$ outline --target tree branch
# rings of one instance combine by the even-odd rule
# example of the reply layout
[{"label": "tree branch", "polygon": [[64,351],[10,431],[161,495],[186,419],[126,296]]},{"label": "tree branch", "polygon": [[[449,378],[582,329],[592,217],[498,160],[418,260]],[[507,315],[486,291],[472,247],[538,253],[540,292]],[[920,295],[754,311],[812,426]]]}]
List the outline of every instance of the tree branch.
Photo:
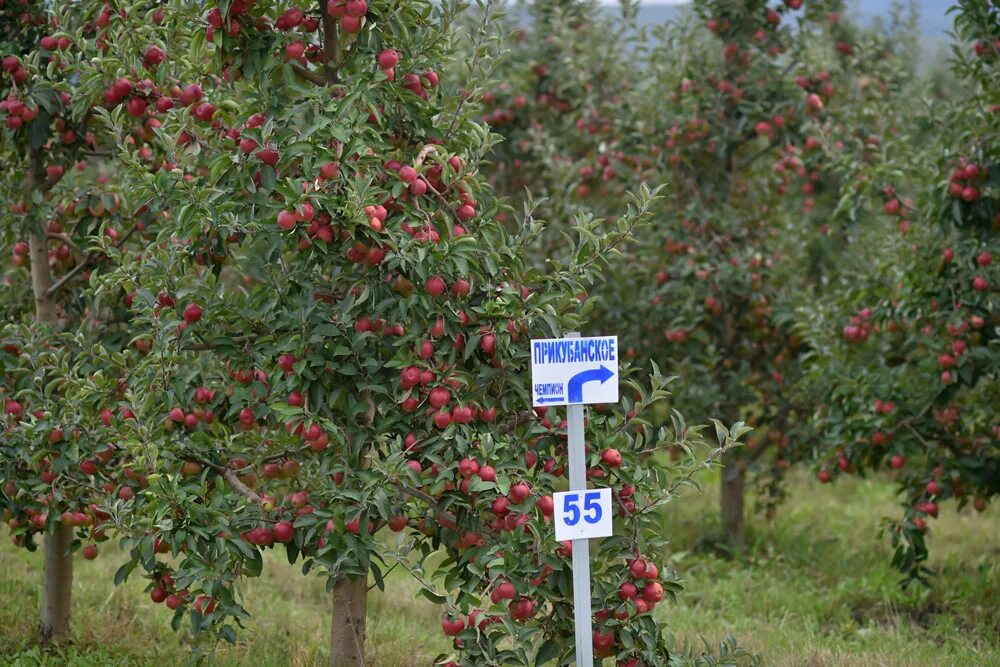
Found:
[{"label": "tree branch", "polygon": [[508,422],[499,428],[498,431],[503,434],[510,434],[520,426],[529,422],[534,418],[534,412],[531,410],[526,410],[519,413]]},{"label": "tree branch", "polygon": [[[46,296],[52,296],[79,273],[96,263],[102,257],[104,257],[103,253],[90,251],[77,265],[47,289]],[[122,247],[138,228],[134,226],[113,246],[117,249]]]},{"label": "tree branch", "polygon": [[434,144],[427,144],[420,150],[414,162],[414,167],[419,168],[430,153],[437,150],[437,146]]},{"label": "tree branch", "polygon": [[263,498],[243,483],[238,477],[233,469],[219,465],[207,460],[195,457],[190,457],[190,460],[205,465],[220,474],[235,491],[249,500],[258,504],[263,504]]},{"label": "tree branch", "polygon": [[240,480],[232,469],[224,468],[222,472],[222,477],[232,486],[235,491],[249,500],[259,504],[263,504],[263,499],[254,491],[248,487]]},{"label": "tree branch", "polygon": [[330,15],[327,10],[327,0],[319,0],[320,12],[322,20],[324,45],[323,55],[324,65],[324,76],[326,84],[333,84],[339,81],[337,58],[339,51],[339,26],[336,18]]},{"label": "tree branch", "polygon": [[404,495],[423,502],[428,505],[438,518],[445,519],[453,524],[457,524],[457,517],[453,514],[442,510],[434,498],[423,492],[407,486],[403,485],[399,488]]},{"label": "tree branch", "polygon": [[327,83],[324,77],[317,73],[296,63],[292,63],[291,66],[296,75],[305,80],[316,85],[323,86]]}]

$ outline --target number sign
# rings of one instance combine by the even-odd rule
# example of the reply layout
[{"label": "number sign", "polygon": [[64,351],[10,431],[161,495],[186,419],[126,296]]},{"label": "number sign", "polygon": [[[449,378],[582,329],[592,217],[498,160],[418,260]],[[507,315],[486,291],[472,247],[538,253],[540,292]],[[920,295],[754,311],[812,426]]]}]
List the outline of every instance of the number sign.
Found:
[{"label": "number sign", "polygon": [[612,536],[612,507],[611,488],[604,489],[558,492],[554,494],[555,511],[554,518],[556,539],[560,541]]}]

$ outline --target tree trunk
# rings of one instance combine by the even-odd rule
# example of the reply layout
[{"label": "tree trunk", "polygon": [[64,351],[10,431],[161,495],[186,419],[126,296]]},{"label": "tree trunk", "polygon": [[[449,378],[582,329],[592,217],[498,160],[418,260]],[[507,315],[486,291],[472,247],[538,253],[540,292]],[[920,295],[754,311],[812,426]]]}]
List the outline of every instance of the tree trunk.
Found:
[{"label": "tree trunk", "polygon": [[745,474],[736,457],[731,454],[726,454],[723,459],[723,468],[721,472],[720,498],[723,539],[733,552],[742,551],[745,545],[745,527],[744,506]]},{"label": "tree trunk", "polygon": [[70,638],[70,629],[71,593],[73,573],[73,557],[69,550],[73,539],[73,528],[60,524],[45,536],[44,549],[44,566],[40,629],[40,641],[42,645],[65,642]]},{"label": "tree trunk", "polygon": [[30,267],[33,292],[35,300],[37,322],[52,325],[57,323],[55,302],[51,295],[46,294],[52,283],[47,247],[47,241],[44,235],[33,232],[29,236],[30,260]]},{"label": "tree trunk", "polygon": [[333,609],[330,640],[331,667],[365,667],[365,636],[368,582],[363,576],[357,578],[343,578],[336,583],[332,592],[333,602]]},{"label": "tree trunk", "polygon": [[[67,641],[70,637],[70,620],[73,558],[69,550],[73,539],[73,529],[58,522],[51,532],[46,534],[44,544],[43,586],[39,630],[39,638],[42,645]],[[36,308],[35,317],[37,323],[52,327],[57,323],[56,302],[48,292],[53,283],[49,263],[47,241],[44,230],[40,227],[31,231],[29,237],[30,267],[33,294]],[[44,180],[39,152],[33,151],[30,157],[24,185],[25,201],[30,202],[34,189],[42,187]],[[42,221],[35,219],[33,224],[42,225]]]}]

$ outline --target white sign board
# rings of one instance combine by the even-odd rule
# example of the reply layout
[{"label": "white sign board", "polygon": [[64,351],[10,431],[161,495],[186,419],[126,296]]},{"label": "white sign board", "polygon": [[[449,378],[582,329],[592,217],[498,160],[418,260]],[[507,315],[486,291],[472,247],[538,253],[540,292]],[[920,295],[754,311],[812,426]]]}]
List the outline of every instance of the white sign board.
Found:
[{"label": "white sign board", "polygon": [[585,539],[607,537],[613,535],[612,497],[610,488],[588,490],[553,493],[555,507],[553,512],[555,531],[556,541]]},{"label": "white sign board", "polygon": [[618,336],[531,340],[531,350],[532,406],[577,405],[607,403],[617,403],[619,399],[618,354]]}]

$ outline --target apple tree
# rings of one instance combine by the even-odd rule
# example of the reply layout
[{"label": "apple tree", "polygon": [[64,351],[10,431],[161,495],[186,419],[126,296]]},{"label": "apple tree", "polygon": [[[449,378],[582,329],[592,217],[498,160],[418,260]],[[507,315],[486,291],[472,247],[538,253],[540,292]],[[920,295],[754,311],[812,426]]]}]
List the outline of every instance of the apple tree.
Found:
[{"label": "apple tree", "polygon": [[[698,2],[675,23],[643,32],[634,25],[634,4],[624,3],[623,19],[615,19],[583,1],[532,5],[532,28],[518,32],[499,83],[487,94],[485,120],[508,139],[493,152],[500,163],[493,180],[502,192],[516,198],[527,187],[551,220],[571,219],[581,211],[611,219],[625,192],[644,182],[670,182],[670,196],[658,205],[654,220],[625,251],[631,260],[614,275],[615,297],[601,302],[596,315],[607,329],[623,330],[630,352],[636,359],[653,359],[685,378],[676,398],[685,412],[743,418],[760,427],[748,447],[730,455],[721,490],[723,531],[730,545],[738,548],[744,541],[744,485],[749,471],[769,507],[782,498],[782,476],[791,462],[811,455],[806,436],[812,407],[795,389],[806,350],[794,329],[797,308],[839,270],[843,239],[826,219],[840,200],[841,176],[830,167],[835,156],[878,129],[858,109],[900,83],[888,38],[852,27],[841,16],[838,2],[705,2]],[[561,226],[554,225],[541,248],[543,254],[559,247]]]},{"label": "apple tree", "polygon": [[[333,602],[329,657],[334,665],[363,665],[367,591],[399,566],[419,580],[423,595],[445,606],[441,630],[456,641],[440,662],[454,665],[568,663],[573,652],[570,547],[551,538],[552,492],[565,488],[566,449],[563,420],[556,410],[530,410],[527,341],[585,327],[594,307],[604,271],[660,199],[650,188],[637,188],[610,229],[581,214],[560,254],[544,267],[527,261],[545,227],[531,209],[516,212],[496,200],[479,169],[494,137],[477,121],[483,66],[498,50],[490,19],[483,22],[461,80],[448,80],[458,38],[453,26],[464,6],[451,2],[237,0],[218,4],[117,2],[99,12],[100,66],[79,76],[101,130],[115,135],[114,160],[136,209],[155,221],[141,254],[102,244],[113,270],[89,277],[95,299],[126,302],[134,339],[145,341],[143,356],[98,355],[94,362],[124,374],[117,401],[129,418],[113,421],[118,446],[137,480],[104,507],[130,558],[115,579],[143,570],[152,600],[172,610],[175,629],[186,620],[231,641],[247,618],[233,584],[262,571],[264,550],[279,548],[304,570],[325,576]],[[632,666],[715,661],[675,649],[650,611],[679,590],[678,573],[654,559],[662,540],[659,508],[735,445],[748,428],[716,426],[713,445],[676,412],[669,426],[653,427],[645,409],[666,399],[668,382],[653,365],[650,377],[628,371],[622,404],[593,410],[588,417],[590,479],[614,489],[618,526],[594,564],[595,649]],[[71,384],[82,402],[95,401],[95,387],[84,376]],[[721,647],[726,659],[752,660],[729,639]],[[683,462],[669,463],[658,453],[668,447],[689,451]]]},{"label": "apple tree", "polygon": [[956,47],[951,72],[962,93],[951,101],[908,111],[884,110],[899,121],[896,131],[884,134],[881,147],[864,161],[848,161],[840,166],[850,183],[839,210],[850,238],[851,251],[843,280],[804,311],[800,330],[816,351],[805,386],[815,397],[815,421],[822,461],[818,479],[828,483],[841,474],[867,474],[887,468],[899,485],[903,515],[884,524],[895,546],[894,564],[911,578],[926,580],[928,522],[939,517],[942,503],[953,499],[959,509],[969,504],[981,512],[1000,490],[1000,428],[997,423],[998,333],[998,232],[1000,228],[1000,87],[999,8],[996,3],[961,1],[955,11],[955,29],[965,47]]},{"label": "apple tree", "polygon": [[100,31],[98,14],[76,5],[63,14],[51,14],[46,2],[0,2],[0,195],[5,223],[0,233],[0,247],[5,258],[0,328],[0,434],[0,509],[16,545],[35,550],[35,535],[45,536],[40,637],[43,644],[68,639],[74,553],[93,559],[106,539],[104,506],[108,497],[127,497],[143,480],[118,451],[114,422],[129,416],[117,400],[127,387],[128,362],[149,348],[146,339],[133,340],[132,315],[123,296],[100,297],[89,285],[108,265],[108,252],[135,252],[151,217],[131,209],[113,169],[107,169],[108,138],[93,125],[93,103],[81,90],[81,81],[93,67],[89,60],[100,53],[94,46]]}]

